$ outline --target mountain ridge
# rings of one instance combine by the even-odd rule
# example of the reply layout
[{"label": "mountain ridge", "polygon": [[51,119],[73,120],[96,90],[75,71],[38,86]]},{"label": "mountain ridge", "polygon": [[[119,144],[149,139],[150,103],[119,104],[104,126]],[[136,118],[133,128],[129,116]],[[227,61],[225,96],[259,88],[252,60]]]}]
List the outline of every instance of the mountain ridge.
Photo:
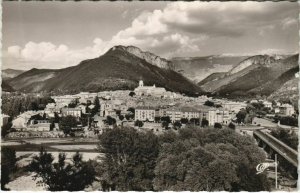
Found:
[{"label": "mountain ridge", "polygon": [[176,92],[180,92],[188,94],[193,94],[202,93],[202,90],[196,85],[180,74],[168,68],[162,68],[148,62],[143,58],[138,57],[122,47],[113,47],[103,55],[96,58],[82,61],[78,65],[62,69],[58,69],[54,70],[50,69],[32,69],[10,80],[9,82],[14,88],[25,92],[56,91],[65,91],[69,93],[84,91],[96,92],[106,90],[120,90],[129,89],[131,90],[138,86],[138,82],[141,78],[146,85],[155,85],[164,87],[168,90]]}]

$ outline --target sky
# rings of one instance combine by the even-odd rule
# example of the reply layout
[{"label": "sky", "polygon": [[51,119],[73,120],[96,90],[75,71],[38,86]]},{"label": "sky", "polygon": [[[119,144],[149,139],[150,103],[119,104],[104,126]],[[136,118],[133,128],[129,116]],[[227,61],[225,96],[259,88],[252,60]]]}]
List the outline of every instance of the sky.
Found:
[{"label": "sky", "polygon": [[83,60],[98,57],[115,45],[132,45],[160,56],[169,59],[173,57],[192,57],[212,55],[243,55],[266,54],[285,54],[298,53],[298,22],[299,8],[297,3],[293,2],[187,2],[67,2],[6,2],[2,2],[2,69],[9,68],[27,70],[34,68],[63,68],[76,65]]}]

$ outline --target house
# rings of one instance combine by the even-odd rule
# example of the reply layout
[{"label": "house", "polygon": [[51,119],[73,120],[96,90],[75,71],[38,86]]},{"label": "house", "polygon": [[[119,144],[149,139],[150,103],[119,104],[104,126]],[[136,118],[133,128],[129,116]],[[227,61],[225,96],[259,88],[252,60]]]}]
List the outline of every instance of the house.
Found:
[{"label": "house", "polygon": [[280,112],[279,113],[286,116],[292,116],[295,112],[294,107],[292,105],[288,104],[284,104],[279,107]]},{"label": "house", "polygon": [[226,103],[222,103],[222,107],[226,110],[231,111],[237,113],[242,109],[247,107],[247,104],[239,102],[224,102]]},{"label": "house", "polygon": [[45,108],[45,110],[44,110],[46,114],[50,114],[59,113],[61,108],[59,107],[54,103],[48,103]]},{"label": "house", "polygon": [[95,99],[98,94],[97,93],[81,92],[78,94],[74,96],[77,96],[79,98],[79,102],[81,103],[85,103],[85,104],[89,101],[91,101],[93,103]]},{"label": "house", "polygon": [[201,117],[201,111],[193,107],[185,106],[180,107],[174,106],[163,110],[164,111],[163,115],[165,116],[169,116],[172,122],[179,121],[183,118],[185,118],[189,120],[194,118],[196,119],[200,119]]},{"label": "house", "polygon": [[210,126],[214,126],[215,123],[220,123],[226,125],[228,125],[235,116],[235,113],[233,113],[227,110],[223,109],[210,109],[208,113],[208,121]]},{"label": "house", "polygon": [[86,114],[86,106],[81,104],[82,105],[77,105],[79,106],[75,107],[81,109],[81,112],[84,114]]},{"label": "house", "polygon": [[263,103],[265,107],[272,109],[272,102],[266,101],[263,102]]},{"label": "house", "polygon": [[28,123],[30,119],[34,116],[38,115],[40,113],[37,111],[28,111],[21,114],[15,118],[12,122],[12,128],[17,130],[18,131],[22,131],[27,129]]},{"label": "house", "polygon": [[93,118],[93,124],[95,128],[104,128],[105,127],[105,123],[104,122],[105,118],[103,117],[98,116],[100,115],[95,115]]},{"label": "house", "polygon": [[81,114],[82,112],[80,108],[62,108],[61,111],[62,116],[66,116],[70,115],[76,117],[81,117]]},{"label": "house", "polygon": [[103,101],[100,105],[100,115],[101,117],[105,117],[109,115],[114,110],[114,106],[111,101]]},{"label": "house", "polygon": [[135,109],[135,120],[145,121],[149,121],[153,122],[155,119],[155,113],[156,109],[152,107],[150,107],[140,106]]},{"label": "house", "polygon": [[50,97],[55,101],[56,104],[62,103],[60,104],[67,104],[67,105],[74,102],[80,98],[77,96],[69,95],[65,95],[63,96],[54,96]]},{"label": "house", "polygon": [[165,109],[163,114],[165,115],[163,116],[169,116],[172,122],[179,121],[180,121],[182,117],[182,113],[180,108],[178,107],[171,107],[166,109]]},{"label": "house", "polygon": [[26,130],[29,131],[41,131],[39,132],[46,131],[50,131],[51,124],[49,120],[31,120],[29,124],[28,125]]}]

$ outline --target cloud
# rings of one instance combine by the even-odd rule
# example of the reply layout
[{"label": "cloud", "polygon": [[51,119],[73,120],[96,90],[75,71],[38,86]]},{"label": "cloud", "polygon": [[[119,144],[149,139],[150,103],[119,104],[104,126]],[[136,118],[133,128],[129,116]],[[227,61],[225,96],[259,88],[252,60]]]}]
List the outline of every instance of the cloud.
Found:
[{"label": "cloud", "polygon": [[7,51],[10,56],[16,58],[20,57],[20,53],[21,47],[19,46],[12,46],[10,47],[9,47]]},{"label": "cloud", "polygon": [[[288,34],[297,32],[298,7],[294,3],[282,2],[278,3],[268,2],[199,2],[195,1],[193,2],[176,2],[168,3],[166,7],[152,11],[143,11],[132,21],[130,26],[112,35],[111,39],[106,40],[96,37],[90,45],[81,49],[72,49],[63,44],[59,45],[55,45],[50,42],[28,42],[24,47],[16,46],[12,46],[7,49],[7,57],[18,63],[23,62],[27,65],[38,67],[46,67],[59,68],[76,65],[83,60],[100,56],[113,46],[118,45],[131,45],[136,46],[146,51],[150,51],[160,56],[166,57],[183,56],[198,56],[210,48],[210,52],[217,50],[225,50],[233,45],[237,45],[234,50],[239,50],[238,46],[243,42],[243,52],[248,51],[244,48],[249,45],[252,49],[260,50],[252,43],[255,38],[257,42],[267,39],[273,32],[275,38],[280,37],[281,30]],[[265,43],[261,43],[264,49],[273,43],[272,41]],[[128,11],[124,11],[121,17],[127,17]],[[271,48],[276,49],[282,51],[282,48]]]}]

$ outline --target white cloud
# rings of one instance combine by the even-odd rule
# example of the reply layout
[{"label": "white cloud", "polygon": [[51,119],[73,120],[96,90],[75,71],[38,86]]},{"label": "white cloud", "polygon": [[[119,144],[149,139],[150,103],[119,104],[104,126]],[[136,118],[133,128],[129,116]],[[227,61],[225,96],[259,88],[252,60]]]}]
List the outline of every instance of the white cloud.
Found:
[{"label": "white cloud", "polygon": [[20,57],[20,53],[21,47],[19,46],[12,46],[10,47],[9,47],[7,51],[8,51],[8,54],[12,57],[19,58]]},{"label": "white cloud", "polygon": [[[130,26],[113,35],[111,39],[105,41],[99,38],[95,38],[93,42],[87,47],[76,50],[72,49],[65,45],[55,45],[50,42],[29,42],[22,48],[19,46],[10,46],[7,51],[9,56],[17,59],[17,61],[23,61],[30,65],[35,64],[46,67],[51,63],[51,68],[59,68],[78,64],[82,60],[98,57],[115,45],[131,45],[136,46],[146,51],[150,51],[156,54],[164,57],[201,55],[203,45],[210,47],[212,40],[216,43],[219,37],[225,37],[226,40],[248,35],[252,36],[257,34],[263,37],[269,34],[269,32],[279,30],[291,30],[290,27],[297,25],[297,11],[293,8],[294,4],[285,3],[259,2],[198,2],[175,2],[170,3],[163,9],[150,12],[141,12],[140,15],[133,20]],[[217,43],[216,48],[228,46],[225,44]],[[126,17],[127,11],[122,14],[122,17]]]}]

